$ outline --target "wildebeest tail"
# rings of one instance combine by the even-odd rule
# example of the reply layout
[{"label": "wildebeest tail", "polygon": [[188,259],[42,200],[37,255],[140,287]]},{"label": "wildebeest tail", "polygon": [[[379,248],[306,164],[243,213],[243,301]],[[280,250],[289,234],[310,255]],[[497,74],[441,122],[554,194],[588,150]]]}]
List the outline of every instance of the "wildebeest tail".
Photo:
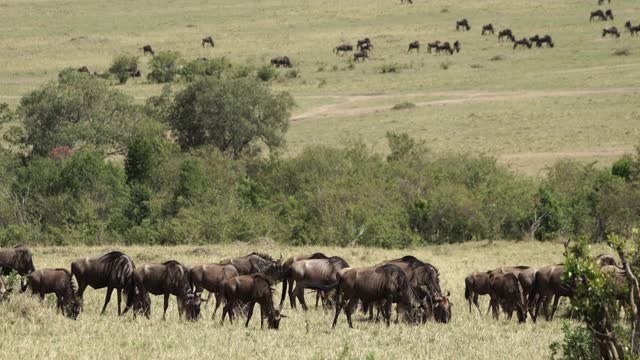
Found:
[{"label": "wildebeest tail", "polygon": [[472,287],[471,280],[469,279],[465,279],[465,289],[464,293],[465,299],[469,300],[470,301],[473,295],[472,292],[471,285]]}]

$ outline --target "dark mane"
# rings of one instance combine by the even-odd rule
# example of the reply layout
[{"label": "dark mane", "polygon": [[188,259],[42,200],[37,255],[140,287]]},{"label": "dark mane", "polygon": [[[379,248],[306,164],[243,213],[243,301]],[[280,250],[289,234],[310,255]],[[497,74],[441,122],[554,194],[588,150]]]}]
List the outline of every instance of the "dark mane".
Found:
[{"label": "dark mane", "polygon": [[263,253],[255,252],[253,252],[249,254],[244,257],[249,257],[253,255],[263,258],[265,260],[271,261],[275,261],[270,255]]},{"label": "dark mane", "polygon": [[328,257],[324,254],[320,252],[317,252],[313,254],[308,258],[311,259],[328,259]]},{"label": "dark mane", "polygon": [[129,257],[125,254],[119,251],[113,251],[103,255],[99,258],[99,262],[106,263],[110,263],[116,260],[121,257],[125,257],[127,258]]},{"label": "dark mane", "polygon": [[57,268],[54,270],[64,272],[66,276],[65,289],[67,293],[67,295],[65,295],[65,299],[66,298],[70,296],[73,298],[73,296],[75,293],[77,289],[72,275],[69,270],[62,268]]},{"label": "dark mane", "polygon": [[337,256],[333,256],[328,258],[329,263],[335,267],[343,268],[350,267],[350,265],[342,258]]},{"label": "dark mane", "polygon": [[409,255],[408,255],[396,260],[392,260],[392,262],[400,262],[407,263],[411,269],[415,269],[422,266],[426,266],[428,264],[426,264],[420,260],[413,256]]},{"label": "dark mane", "polygon": [[182,267],[183,265],[179,262],[175,260],[169,260],[164,262],[163,261],[162,265],[169,266],[176,266],[174,265],[180,266]]}]

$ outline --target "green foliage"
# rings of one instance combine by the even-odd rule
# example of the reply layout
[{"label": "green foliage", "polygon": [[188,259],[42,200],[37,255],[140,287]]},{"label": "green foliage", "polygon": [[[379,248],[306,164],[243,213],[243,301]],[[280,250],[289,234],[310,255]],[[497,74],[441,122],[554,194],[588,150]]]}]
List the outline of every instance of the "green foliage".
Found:
[{"label": "green foliage", "polygon": [[428,151],[422,142],[417,142],[406,133],[401,133],[387,132],[386,136],[390,149],[390,153],[387,157],[387,161],[407,160],[409,157],[413,158]]},{"label": "green foliage", "polygon": [[120,54],[115,57],[112,64],[109,69],[109,73],[113,74],[118,80],[120,84],[125,84],[129,78],[132,74],[138,71],[138,57],[134,55],[126,54]]},{"label": "green foliage", "polygon": [[180,71],[179,65],[181,61],[181,57],[180,53],[173,51],[161,51],[152,58],[149,63],[149,66],[151,70],[147,76],[149,80],[158,83],[165,83],[173,81]]},{"label": "green foliage", "polygon": [[116,90],[110,89],[106,83],[87,74],[74,71],[67,71],[60,74],[58,81],[49,83],[22,98],[17,112],[23,121],[22,130],[15,131],[12,138],[16,145],[31,148],[32,155],[45,156],[55,147],[62,146],[76,147],[89,145],[98,147],[107,152],[122,152],[133,124],[138,121],[139,115],[128,97]]},{"label": "green foliage", "polygon": [[564,336],[561,342],[553,342],[550,347],[552,352],[551,360],[598,360],[599,358],[598,350],[592,332],[584,325],[573,326],[566,321],[563,325],[563,330]]},{"label": "green foliage", "polygon": [[226,58],[222,57],[221,58],[207,59],[197,59],[192,61],[186,62],[180,72],[181,77],[190,83],[202,77],[206,77],[210,76],[219,79],[225,77],[235,77],[233,66]]},{"label": "green foliage", "polygon": [[628,155],[621,158],[615,162],[612,166],[611,173],[616,176],[620,177],[626,180],[630,180],[632,172],[633,159]]},{"label": "green foliage", "polygon": [[400,66],[397,64],[385,64],[381,67],[380,71],[382,74],[389,73],[396,73],[400,72]]},{"label": "green foliage", "polygon": [[273,67],[273,66],[268,65],[264,65],[257,70],[257,77],[264,82],[268,82],[277,76],[277,72]]},{"label": "green foliage", "polygon": [[191,84],[177,95],[169,117],[169,124],[175,130],[178,142],[184,150],[210,144],[214,145],[224,153],[228,153],[237,160],[244,151],[263,145],[272,150],[282,145],[289,123],[290,110],[294,102],[288,93],[274,93],[263,85],[249,78],[235,79],[224,79],[204,78]]},{"label": "green foliage", "polygon": [[4,103],[0,103],[0,126],[1,126],[8,123],[13,121],[15,119],[15,115],[13,111],[10,109],[8,104]]}]

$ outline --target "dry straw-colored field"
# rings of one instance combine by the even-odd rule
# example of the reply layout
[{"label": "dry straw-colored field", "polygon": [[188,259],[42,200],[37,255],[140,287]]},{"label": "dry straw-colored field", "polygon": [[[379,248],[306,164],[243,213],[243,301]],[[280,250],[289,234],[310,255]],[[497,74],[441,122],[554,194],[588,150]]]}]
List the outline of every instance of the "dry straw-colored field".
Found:
[{"label": "dry straw-colored field", "polygon": [[[313,308],[306,313],[301,310],[293,311],[286,305],[284,311],[289,317],[282,320],[280,331],[260,330],[258,317],[254,317],[248,329],[239,323],[220,325],[220,312],[214,322],[210,319],[212,308],[204,310],[203,319],[195,324],[179,320],[174,297],[170,303],[168,321],[162,321],[161,297],[154,298],[152,320],[117,317],[115,304],[111,303],[106,316],[99,315],[105,291],[88,289],[85,295],[85,311],[75,322],[56,314],[52,301],[43,306],[34,298],[25,295],[15,296],[12,303],[0,305],[2,339],[0,349],[15,358],[194,358],[343,359],[385,359],[389,358],[420,359],[544,359],[549,357],[549,344],[561,338],[561,318],[549,323],[544,321],[519,325],[515,319],[495,321],[474,311],[470,314],[463,298],[465,275],[471,271],[495,268],[502,265],[523,264],[538,266],[561,261],[562,245],[557,243],[486,241],[456,245],[448,245],[402,250],[387,250],[363,248],[302,248],[282,247],[272,243],[242,244],[196,247],[121,247],[138,265],[175,259],[190,265],[217,261],[224,257],[242,255],[254,250],[267,252],[276,256],[282,253],[284,257],[318,251],[342,256],[353,266],[363,266],[408,254],[433,263],[439,268],[443,289],[449,290],[454,304],[452,322],[446,325],[433,323],[417,326],[392,324],[388,329],[384,324],[360,321],[365,316],[357,314],[354,329],[349,330],[343,314],[335,330],[330,328],[332,314]],[[77,257],[98,255],[112,249],[103,247],[34,248],[35,267],[69,267],[70,262]],[[308,303],[312,302],[313,295],[307,295]],[[489,300],[483,299],[481,305],[486,306]]]}]

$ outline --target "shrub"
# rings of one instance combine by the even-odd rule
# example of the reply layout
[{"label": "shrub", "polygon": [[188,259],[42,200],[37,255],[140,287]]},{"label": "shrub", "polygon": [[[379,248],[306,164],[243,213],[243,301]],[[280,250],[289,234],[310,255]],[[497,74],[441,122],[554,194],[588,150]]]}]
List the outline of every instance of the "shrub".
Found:
[{"label": "shrub", "polygon": [[384,74],[387,73],[396,73],[400,72],[400,68],[398,64],[384,64],[381,68],[380,72]]},{"label": "shrub", "polygon": [[118,80],[120,84],[125,84],[130,76],[134,73],[138,71],[138,57],[133,55],[126,54],[122,54],[115,57],[111,66],[108,71],[115,76]]},{"label": "shrub", "polygon": [[414,108],[416,106],[414,103],[408,102],[403,102],[401,103],[395,104],[392,108],[392,110],[402,110]]},{"label": "shrub", "polygon": [[631,54],[630,50],[628,48],[625,48],[621,49],[616,49],[613,54],[616,56],[627,56]]},{"label": "shrub", "polygon": [[611,173],[616,176],[620,177],[626,180],[630,180],[632,172],[633,160],[630,156],[625,156],[615,162],[612,166]]},{"label": "shrub", "polygon": [[273,66],[268,65],[264,65],[257,70],[257,77],[261,80],[265,82],[267,82],[271,80],[277,75],[277,71],[273,68]]},{"label": "shrub", "polygon": [[234,76],[233,71],[234,69],[232,64],[222,56],[221,58],[207,59],[197,59],[186,63],[180,71],[180,75],[188,82],[192,82],[202,77],[210,76],[215,78],[230,77]]},{"label": "shrub", "polygon": [[149,64],[151,70],[147,76],[149,80],[158,83],[165,83],[173,81],[179,73],[179,68],[181,56],[178,52],[172,51],[162,51],[155,55],[151,60]]}]

